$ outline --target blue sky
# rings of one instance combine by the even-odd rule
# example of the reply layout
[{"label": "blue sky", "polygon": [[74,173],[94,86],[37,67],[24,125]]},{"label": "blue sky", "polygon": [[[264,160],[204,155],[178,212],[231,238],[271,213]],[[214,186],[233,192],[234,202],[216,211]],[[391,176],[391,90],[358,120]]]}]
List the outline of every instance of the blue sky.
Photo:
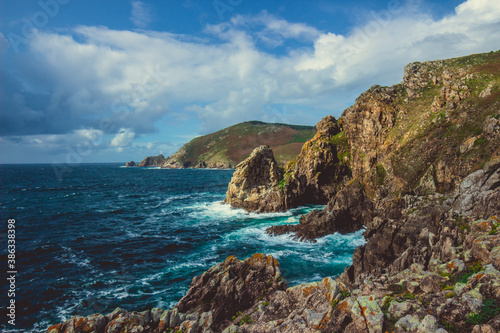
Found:
[{"label": "blue sky", "polygon": [[245,120],[256,120],[314,125],[323,117],[330,114],[338,117],[359,94],[374,84],[391,85],[401,81],[404,66],[410,62],[447,58],[500,49],[500,2],[496,0],[438,1],[419,0],[397,1],[325,1],[190,0],[124,1],[68,0],[12,1],[0,0],[0,51],[2,62],[0,77],[0,163],[75,163],[137,161],[149,155],[170,155],[193,137],[209,133]]}]

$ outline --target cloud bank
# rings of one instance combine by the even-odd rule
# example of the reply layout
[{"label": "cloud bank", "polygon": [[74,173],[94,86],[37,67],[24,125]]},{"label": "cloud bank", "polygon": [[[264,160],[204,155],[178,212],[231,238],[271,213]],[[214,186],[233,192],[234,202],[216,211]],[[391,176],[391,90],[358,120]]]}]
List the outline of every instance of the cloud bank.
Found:
[{"label": "cloud bank", "polygon": [[[0,121],[0,131],[4,137],[2,143],[30,142],[33,146],[37,140],[57,146],[55,137],[64,136],[78,139],[80,131],[100,131],[104,139],[98,149],[121,151],[128,146],[147,151],[148,143],[136,143],[139,137],[156,132],[159,122],[168,127],[169,120],[199,119],[202,135],[245,120],[256,119],[272,121],[314,124],[327,114],[339,116],[343,109],[351,104],[358,94],[373,84],[394,84],[401,80],[404,65],[410,62],[446,58],[500,49],[500,2],[493,0],[469,0],[457,7],[451,15],[435,20],[417,8],[390,3],[387,10],[368,15],[364,24],[343,35],[322,31],[302,23],[289,22],[264,12],[256,16],[235,16],[230,21],[216,25],[207,25],[202,37],[197,37],[149,31],[119,31],[100,26],[79,26],[63,33],[39,32],[29,43],[30,66],[19,59],[16,72],[3,72],[4,82],[0,97],[3,110]],[[138,28],[147,24],[141,2],[135,1],[132,19]],[[175,145],[167,144],[163,147],[174,149]]]}]

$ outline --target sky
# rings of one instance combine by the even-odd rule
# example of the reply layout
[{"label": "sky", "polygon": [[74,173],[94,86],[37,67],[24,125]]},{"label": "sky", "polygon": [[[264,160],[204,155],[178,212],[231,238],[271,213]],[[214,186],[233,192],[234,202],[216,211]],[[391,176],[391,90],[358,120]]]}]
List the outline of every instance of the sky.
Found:
[{"label": "sky", "polygon": [[161,154],[169,156],[191,139],[247,120],[314,125],[326,115],[340,116],[343,110],[353,104],[357,96],[374,84],[391,85],[401,82],[405,65],[412,62],[448,58],[500,49],[500,0],[484,0],[329,1],[209,0],[84,0],[0,0],[0,163],[79,163],[141,161],[144,157]]}]

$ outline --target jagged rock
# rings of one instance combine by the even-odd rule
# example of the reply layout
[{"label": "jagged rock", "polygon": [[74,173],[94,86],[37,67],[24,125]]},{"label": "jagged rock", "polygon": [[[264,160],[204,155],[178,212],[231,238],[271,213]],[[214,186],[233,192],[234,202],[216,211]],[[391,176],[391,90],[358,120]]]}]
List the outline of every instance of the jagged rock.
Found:
[{"label": "jagged rock", "polygon": [[350,233],[361,229],[365,223],[372,220],[373,209],[373,205],[366,196],[360,182],[352,182],[347,186],[336,194],[323,211],[316,210],[300,218],[300,224],[275,226],[268,228],[266,232],[275,235],[292,232],[295,232],[297,238],[310,240],[336,232],[343,233]]},{"label": "jagged rock", "polygon": [[200,276],[193,279],[187,295],[183,297],[177,305],[180,312],[187,313],[203,313],[211,311],[212,329],[217,330],[228,325],[232,317],[238,312],[243,312],[257,302],[259,298],[278,290],[283,290],[285,286],[281,276],[278,262],[273,257],[260,254],[256,254],[242,262],[234,256],[229,257],[222,263],[216,265]]},{"label": "jagged rock", "polygon": [[[349,156],[346,138],[335,118],[331,116],[327,116],[316,125],[317,131],[314,137],[304,144],[300,153],[295,160],[288,163],[283,170],[279,168],[270,153],[265,154],[253,152],[249,158],[238,165],[229,186],[225,201],[237,208],[243,208],[249,211],[268,212],[281,211],[307,204],[326,204],[345,184],[350,179]],[[264,158],[268,162],[258,162]],[[245,181],[245,177],[252,178]],[[251,162],[254,158],[258,161]]]},{"label": "jagged rock", "polygon": [[147,157],[136,166],[140,167],[160,167],[164,164],[166,159],[165,158],[162,154],[157,155],[159,156],[149,156]]},{"label": "jagged rock", "polygon": [[349,166],[350,156],[346,136],[338,122],[333,116],[326,116],[316,126],[317,131],[314,137],[304,144],[300,153],[294,161],[290,162],[285,169],[282,191],[284,192],[284,200],[287,208],[292,208],[300,205],[309,204],[325,204],[351,179],[351,173]]},{"label": "jagged rock", "polygon": [[409,302],[391,302],[388,311],[389,315],[393,318],[401,318],[407,315],[412,312],[413,307],[411,303]]},{"label": "jagged rock", "polygon": [[442,328],[439,327],[437,320],[434,316],[430,315],[427,315],[417,327],[416,329],[416,333],[447,333],[447,331]]},{"label": "jagged rock", "polygon": [[464,215],[471,214],[488,217],[493,215],[500,210],[500,186],[500,160],[496,159],[486,165],[486,167],[473,173],[466,177],[457,190],[458,194],[453,205],[453,209]]},{"label": "jagged rock", "polygon": [[472,331],[472,333],[498,333],[498,330],[496,330],[489,325],[475,325]]},{"label": "jagged rock", "polygon": [[417,328],[421,321],[419,317],[412,315],[407,315],[402,318],[396,322],[395,326],[396,330],[395,331],[396,333],[405,332],[411,332],[415,329]]},{"label": "jagged rock", "polygon": [[253,151],[251,155],[237,166],[227,190],[225,202],[236,208],[242,208],[248,211],[276,211],[285,209],[279,197],[281,192],[273,190],[273,186],[277,186],[282,177],[281,170],[276,162],[272,151],[269,146],[260,146]]},{"label": "jagged rock", "polygon": [[488,117],[485,121],[483,127],[483,131],[482,135],[488,140],[495,140],[500,134],[500,119],[498,119],[498,115],[497,117]]},{"label": "jagged rock", "polygon": [[126,163],[126,167],[132,167],[136,165],[134,161],[131,161]]}]

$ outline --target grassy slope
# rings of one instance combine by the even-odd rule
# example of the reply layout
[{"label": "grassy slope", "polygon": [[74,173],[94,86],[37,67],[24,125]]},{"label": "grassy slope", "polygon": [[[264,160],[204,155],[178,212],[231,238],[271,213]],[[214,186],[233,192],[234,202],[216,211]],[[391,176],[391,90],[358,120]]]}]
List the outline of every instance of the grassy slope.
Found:
[{"label": "grassy slope", "polygon": [[248,157],[252,150],[261,145],[267,144],[274,150],[276,160],[280,163],[283,164],[292,159],[299,153],[303,144],[314,135],[315,131],[314,127],[310,126],[298,126],[282,124],[272,124],[252,121],[241,123],[207,135],[195,138],[181,148],[182,154],[175,154],[175,159],[182,164],[190,163],[195,166],[200,161],[225,163],[234,166]]},{"label": "grassy slope", "polygon": [[[490,158],[492,153],[495,149],[494,144],[484,139],[478,140],[470,150],[464,153],[460,153],[460,147],[469,137],[478,136],[482,133],[484,120],[489,116],[498,116],[498,107],[500,103],[500,51],[445,60],[441,63],[431,62],[427,65],[434,68],[440,77],[444,69],[458,70],[462,68],[468,68],[467,72],[472,72],[472,77],[461,82],[470,89],[470,96],[460,102],[455,110],[447,110],[445,105],[440,110],[434,113],[428,111],[435,97],[441,95],[442,83],[435,85],[430,83],[427,87],[420,88],[421,97],[405,102],[406,94],[401,85],[396,85],[399,89],[399,99],[393,104],[402,106],[409,111],[406,116],[399,118],[395,127],[390,131],[385,143],[387,146],[394,145],[398,147],[390,156],[394,170],[395,175],[407,180],[412,188],[418,186],[420,178],[431,164],[440,159],[458,159],[460,163],[474,165],[474,169],[480,169]],[[486,98],[479,98],[479,94],[490,85],[492,94]],[[438,190],[450,190],[443,188],[438,188]]]}]

